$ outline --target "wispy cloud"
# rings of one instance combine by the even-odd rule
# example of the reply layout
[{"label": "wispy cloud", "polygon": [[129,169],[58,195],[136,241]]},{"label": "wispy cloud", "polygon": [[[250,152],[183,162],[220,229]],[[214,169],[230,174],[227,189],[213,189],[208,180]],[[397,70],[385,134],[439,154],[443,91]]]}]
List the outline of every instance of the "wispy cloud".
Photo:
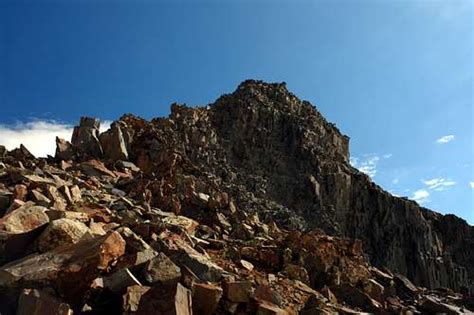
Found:
[{"label": "wispy cloud", "polygon": [[379,160],[380,160],[379,156],[375,155],[366,155],[362,158],[358,158],[354,157],[350,159],[350,162],[352,166],[358,169],[362,172],[368,175],[372,178],[376,175],[377,171],[377,165]]},{"label": "wispy cloud", "polygon": [[385,154],[382,156],[386,159],[389,159],[394,155],[390,153],[389,154]]},{"label": "wispy cloud", "polygon": [[393,184],[395,185],[399,183],[399,178],[395,178],[392,180],[392,184]]},{"label": "wispy cloud", "polygon": [[442,191],[451,186],[457,185],[456,184],[456,182],[445,178],[439,177],[441,178],[435,178],[428,180],[423,180],[422,182],[430,189],[436,191]]},{"label": "wispy cloud", "polygon": [[[32,153],[38,157],[44,157],[48,155],[54,155],[56,147],[55,142],[55,137],[57,136],[70,141],[72,135],[73,127],[72,125],[52,120],[34,120],[27,122],[20,122],[13,125],[4,125],[0,124],[0,145],[4,145],[9,150],[15,149],[22,144]],[[101,132],[107,130],[110,125],[110,121],[104,121],[101,125]]]},{"label": "wispy cloud", "polygon": [[470,182],[469,184],[472,189],[474,189],[474,181]]},{"label": "wispy cloud", "polygon": [[444,144],[452,141],[456,138],[455,137],[454,135],[445,135],[447,136],[443,136],[437,139],[436,142],[440,144]]},{"label": "wispy cloud", "polygon": [[413,194],[411,198],[421,204],[426,203],[428,200],[429,202],[428,198],[430,195],[430,194],[427,190],[421,189],[420,190],[416,190]]}]

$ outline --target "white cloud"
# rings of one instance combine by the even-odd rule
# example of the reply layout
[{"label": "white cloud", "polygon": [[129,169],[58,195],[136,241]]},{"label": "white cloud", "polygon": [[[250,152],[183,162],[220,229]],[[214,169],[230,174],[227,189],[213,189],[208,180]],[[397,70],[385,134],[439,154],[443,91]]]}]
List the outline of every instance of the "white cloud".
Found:
[{"label": "white cloud", "polygon": [[[21,122],[13,125],[4,125],[0,124],[0,145],[4,145],[8,150],[12,150],[18,147],[22,144],[33,154],[38,157],[45,157],[49,154],[54,156],[56,147],[55,140],[56,136],[70,141],[73,130],[73,126],[68,124],[63,123],[52,120],[34,120],[26,123]],[[110,125],[110,121],[104,121],[101,125],[100,131],[102,132],[108,129]]]},{"label": "white cloud", "polygon": [[110,128],[110,126],[113,121],[105,120],[103,121],[101,121],[100,124],[99,132],[102,133],[106,131]]},{"label": "white cloud", "polygon": [[420,203],[423,203],[428,201],[428,198],[430,195],[431,194],[427,191],[423,189],[421,189],[415,191],[411,198],[416,201]]},{"label": "white cloud", "polygon": [[362,172],[370,176],[370,177],[374,177],[376,175],[377,171],[377,164],[380,159],[379,156],[375,155],[367,155],[360,159],[355,157],[350,159],[350,162],[352,166],[358,169]]},{"label": "white cloud", "polygon": [[455,136],[453,135],[448,135],[441,137],[436,140],[437,143],[442,144],[450,142],[454,140],[455,138]]},{"label": "white cloud", "polygon": [[472,189],[474,189],[474,181],[470,182],[469,184]]},{"label": "white cloud", "polygon": [[397,178],[396,178],[392,180],[392,184],[396,185],[397,184],[399,183],[399,179]]},{"label": "white cloud", "polygon": [[394,155],[390,153],[388,154],[383,155],[384,158],[387,159],[389,159]]},{"label": "white cloud", "polygon": [[457,183],[456,182],[445,178],[433,178],[433,179],[422,181],[429,189],[437,191],[442,191],[446,189],[448,187],[453,186]]}]

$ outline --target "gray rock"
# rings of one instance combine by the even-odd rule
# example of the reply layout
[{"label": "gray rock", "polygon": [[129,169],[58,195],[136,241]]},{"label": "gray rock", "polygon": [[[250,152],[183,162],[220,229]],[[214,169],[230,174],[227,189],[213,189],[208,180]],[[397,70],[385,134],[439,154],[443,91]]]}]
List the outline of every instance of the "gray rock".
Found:
[{"label": "gray rock", "polygon": [[100,120],[88,117],[81,117],[79,126],[76,126],[74,129],[71,141],[72,144],[76,150],[85,154],[89,155],[93,157],[103,157],[103,151],[99,139]]},{"label": "gray rock", "polygon": [[89,233],[89,228],[82,222],[66,218],[63,218],[50,222],[38,239],[38,248],[40,252],[45,252],[54,248],[61,246],[78,243],[83,237]]},{"label": "gray rock", "polygon": [[181,272],[180,268],[173,263],[166,255],[162,253],[158,253],[158,255],[150,260],[146,265],[144,269],[144,277],[149,284],[175,284],[180,280],[181,276]]},{"label": "gray rock", "polygon": [[127,148],[129,145],[125,141],[122,131],[121,122],[113,122],[109,130],[101,134],[99,138],[104,154],[105,158],[112,161],[124,160],[128,160],[129,153],[128,153]]}]

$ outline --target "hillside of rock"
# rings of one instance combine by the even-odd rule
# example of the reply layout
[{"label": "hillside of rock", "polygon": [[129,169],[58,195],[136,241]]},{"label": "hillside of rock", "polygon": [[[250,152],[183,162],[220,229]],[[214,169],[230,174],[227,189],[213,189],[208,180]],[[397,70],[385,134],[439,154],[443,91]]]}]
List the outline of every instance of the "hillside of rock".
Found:
[{"label": "hillside of rock", "polygon": [[449,313],[456,314],[469,313],[474,308],[474,228],[459,218],[430,211],[409,200],[390,195],[349,164],[349,139],[323,117],[310,103],[300,100],[286,89],[285,85],[250,80],[241,83],[235,92],[224,95],[208,106],[192,108],[173,103],[169,117],[148,121],[132,115],[124,115],[104,133],[99,133],[100,121],[83,116],[70,141],[57,138],[56,157],[36,158],[23,146],[12,151],[0,150],[0,314],[7,314],[285,314],[352,314],[362,311],[383,314]]}]

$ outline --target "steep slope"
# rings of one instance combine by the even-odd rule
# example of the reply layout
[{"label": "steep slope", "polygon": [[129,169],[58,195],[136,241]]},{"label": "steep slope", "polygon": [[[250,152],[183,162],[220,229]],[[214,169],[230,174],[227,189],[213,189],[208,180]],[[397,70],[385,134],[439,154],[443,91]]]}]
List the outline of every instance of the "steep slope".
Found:
[{"label": "steep slope", "polygon": [[[130,134],[134,134],[131,158],[143,169],[160,177],[173,176],[168,173],[170,163],[179,163],[181,173],[210,178],[216,190],[226,192],[235,199],[238,208],[248,213],[258,212],[265,220],[274,220],[288,228],[320,228],[331,234],[361,239],[372,263],[403,273],[418,284],[431,288],[443,286],[459,290],[469,286],[474,276],[474,228],[460,219],[441,215],[421,207],[412,201],[392,196],[372,182],[369,177],[349,165],[349,140],[332,124],[327,122],[310,103],[301,101],[287,90],[285,84],[269,84],[258,81],[244,81],[233,94],[221,96],[215,103],[203,108],[190,108],[174,104],[170,117],[155,119],[150,123],[131,116],[124,116],[121,120]],[[154,204],[161,207],[167,203],[170,211],[176,204],[161,197],[152,190]],[[192,205],[179,205],[184,213],[192,211]]]}]

